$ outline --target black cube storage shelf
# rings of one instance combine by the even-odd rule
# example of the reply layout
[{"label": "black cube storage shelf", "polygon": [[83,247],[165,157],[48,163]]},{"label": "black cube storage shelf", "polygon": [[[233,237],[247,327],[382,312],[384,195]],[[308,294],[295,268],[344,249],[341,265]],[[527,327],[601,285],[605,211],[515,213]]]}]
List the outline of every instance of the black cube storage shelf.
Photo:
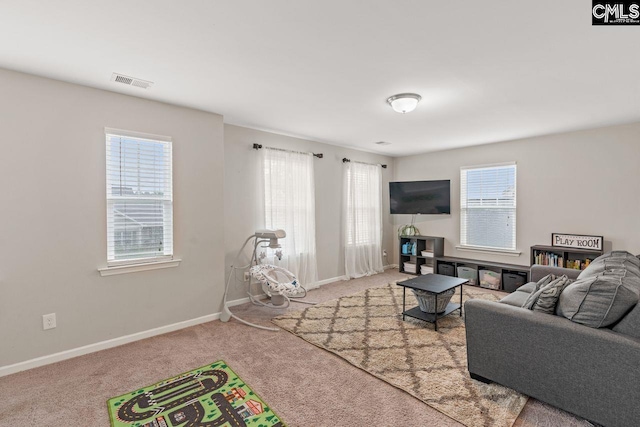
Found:
[{"label": "black cube storage shelf", "polygon": [[[421,265],[426,265],[433,268],[433,272],[436,272],[435,258],[443,256],[444,252],[444,237],[422,236],[423,235],[407,236],[402,235],[399,239],[399,271],[408,274],[420,275]],[[402,253],[402,246],[408,242],[416,244],[416,255]],[[416,264],[416,272],[405,271],[404,266],[405,261]],[[422,251],[429,252],[429,256],[421,256]]]},{"label": "black cube storage shelf", "polygon": [[[530,267],[528,266],[484,261],[480,260],[445,256],[440,256],[435,259],[435,264],[434,273],[458,277],[458,267],[463,266],[475,268],[478,273],[481,270],[489,270],[500,274],[501,282],[501,290],[508,292],[513,292],[520,286],[519,282],[527,283],[530,278]],[[479,277],[476,277],[476,283],[479,284]]]}]

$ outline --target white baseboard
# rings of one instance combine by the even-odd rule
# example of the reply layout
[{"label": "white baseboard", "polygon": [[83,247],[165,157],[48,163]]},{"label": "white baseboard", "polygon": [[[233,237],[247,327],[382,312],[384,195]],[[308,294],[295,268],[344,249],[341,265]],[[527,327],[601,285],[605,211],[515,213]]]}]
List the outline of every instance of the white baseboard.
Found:
[{"label": "white baseboard", "polygon": [[[32,359],[14,364],[0,367],[0,377],[54,363],[87,354],[115,347],[136,341],[171,332],[181,329],[220,319],[220,312],[211,314],[188,320],[143,331],[128,335],[99,342],[76,348]],[[227,302],[230,307],[249,302],[249,297]]]},{"label": "white baseboard", "polygon": [[[342,275],[344,276],[340,276],[327,279],[314,283],[310,289],[313,289],[326,284],[333,283],[339,281],[343,281],[350,280],[350,278],[346,275]],[[390,264],[392,265],[383,266],[383,270],[391,269],[394,268],[398,268],[398,264]]]},{"label": "white baseboard", "polygon": [[311,289],[314,289],[327,284],[332,283],[339,281],[349,280],[347,279],[349,278],[345,275],[341,276],[339,276],[322,280],[314,283],[310,286],[307,288]]},{"label": "white baseboard", "polygon": [[[5,366],[0,366],[0,377],[58,362],[91,353],[115,347],[136,341],[171,332],[181,329],[220,319],[220,312],[215,313],[184,321],[123,336],[56,353]],[[326,284],[342,280],[348,280],[347,276],[341,276],[322,280],[315,283],[309,288],[314,289]],[[250,302],[249,297],[228,301],[228,306],[231,307]],[[265,295],[259,295],[258,300],[267,296]]]}]

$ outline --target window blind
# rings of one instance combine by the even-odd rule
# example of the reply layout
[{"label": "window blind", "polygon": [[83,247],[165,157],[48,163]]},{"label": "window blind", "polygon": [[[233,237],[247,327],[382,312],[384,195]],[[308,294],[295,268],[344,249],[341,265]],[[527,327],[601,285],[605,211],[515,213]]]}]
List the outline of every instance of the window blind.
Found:
[{"label": "window blind", "polygon": [[115,265],[143,261],[147,262],[173,257],[173,229],[172,156],[172,145],[169,137],[162,140],[141,137],[136,133],[106,131],[107,235],[108,265]]},{"label": "window blind", "polygon": [[516,250],[516,163],[504,165],[461,168],[461,217],[460,226],[461,246],[503,250]]}]

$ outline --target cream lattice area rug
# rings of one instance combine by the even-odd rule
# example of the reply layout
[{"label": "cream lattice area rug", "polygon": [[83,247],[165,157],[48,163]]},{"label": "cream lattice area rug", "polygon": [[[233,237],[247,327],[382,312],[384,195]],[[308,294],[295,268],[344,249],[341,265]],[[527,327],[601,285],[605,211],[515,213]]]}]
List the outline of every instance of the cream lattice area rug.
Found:
[{"label": "cream lattice area rug", "polygon": [[[292,312],[273,319],[273,323],[311,343],[341,357],[355,366],[407,392],[462,424],[472,427],[482,426],[511,427],[527,401],[527,397],[512,390],[496,384],[486,384],[470,379],[466,364],[466,343],[464,322],[457,311],[439,320],[437,333],[432,324],[409,318],[402,322],[402,288],[393,283],[384,287],[374,288],[311,307],[299,312]],[[497,301],[496,296],[479,288],[464,287],[463,299],[478,298]],[[407,289],[407,309],[417,305],[415,296]],[[459,287],[452,301],[459,298]]]}]

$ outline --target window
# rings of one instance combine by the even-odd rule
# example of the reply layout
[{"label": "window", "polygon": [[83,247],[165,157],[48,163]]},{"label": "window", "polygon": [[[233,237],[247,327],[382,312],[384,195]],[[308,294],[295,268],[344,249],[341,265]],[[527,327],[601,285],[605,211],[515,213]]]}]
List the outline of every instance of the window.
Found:
[{"label": "window", "polygon": [[303,285],[310,285],[317,282],[317,272],[315,230],[315,202],[313,157],[312,153],[300,153],[265,147],[261,152],[261,160],[263,172],[265,226],[269,229],[283,229],[287,234],[286,238],[279,240],[284,255],[281,260],[273,259],[269,260],[293,272]]},{"label": "window", "polygon": [[345,251],[345,271],[347,276],[355,278],[378,273],[383,271],[382,252],[382,214],[381,195],[382,181],[381,166],[356,162],[346,162],[344,166],[344,196],[343,211]]},{"label": "window", "polygon": [[493,250],[516,251],[516,165],[514,163],[505,165],[461,168],[461,217],[460,226],[461,246]]},{"label": "window", "polygon": [[172,142],[170,138],[144,135],[131,132],[112,130],[107,129],[106,134],[107,231],[107,260],[109,266],[122,265],[171,259],[173,254]]},{"label": "window", "polygon": [[379,165],[372,165],[348,161],[345,165],[345,182],[344,189],[346,197],[346,221],[345,228],[347,245],[362,245],[381,244],[381,174]]}]

